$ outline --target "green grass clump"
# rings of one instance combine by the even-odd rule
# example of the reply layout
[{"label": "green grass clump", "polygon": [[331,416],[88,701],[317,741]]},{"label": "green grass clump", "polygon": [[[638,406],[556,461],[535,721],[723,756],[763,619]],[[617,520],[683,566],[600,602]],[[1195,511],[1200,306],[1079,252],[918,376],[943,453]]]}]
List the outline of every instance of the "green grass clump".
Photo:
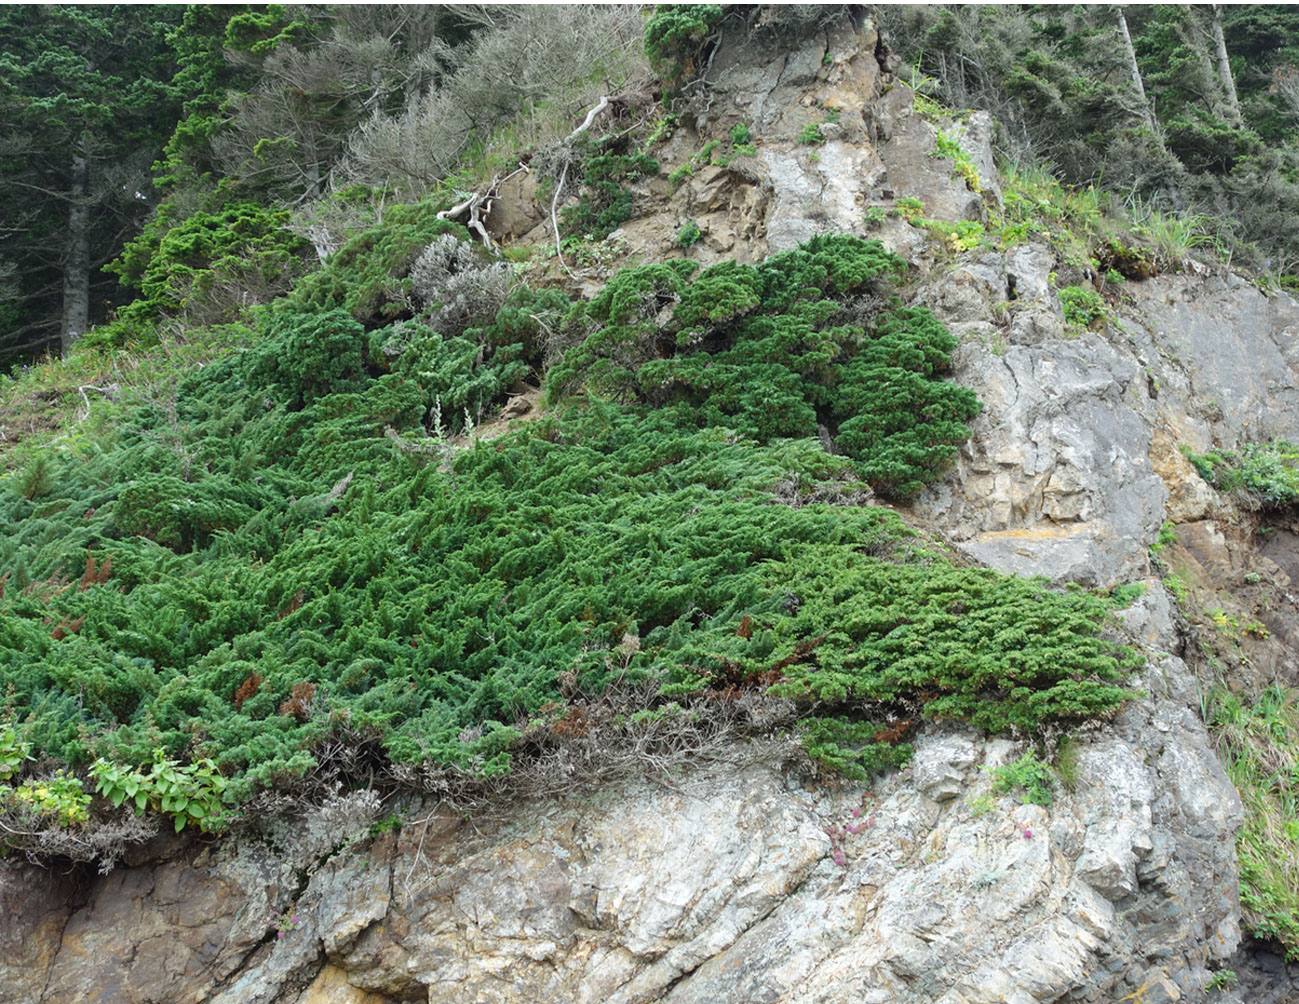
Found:
[{"label": "green grass clump", "polygon": [[1001,765],[992,769],[993,782],[992,791],[997,794],[1019,792],[1023,804],[1033,804],[1048,807],[1053,803],[1052,785],[1054,776],[1050,765],[1041,761],[1031,749],[1013,763]]},{"label": "green grass clump", "polygon": [[804,145],[820,145],[825,143],[825,139],[819,129],[818,123],[807,123],[802,128],[796,138],[797,143]]},{"label": "green grass clump", "polygon": [[950,113],[940,104],[917,89],[914,93],[913,102],[916,113],[929,120],[936,123],[947,117]]},{"label": "green grass clump", "polygon": [[[950,252],[956,253],[965,252],[989,243],[989,237],[982,223],[970,220],[951,221],[931,219],[924,216],[924,204],[916,197],[905,196],[896,198],[894,208],[887,214],[900,217],[912,226],[925,230],[940,241],[943,247]],[[869,226],[877,226],[884,221],[885,211],[880,207],[869,207],[863,220]]]},{"label": "green grass clump", "polygon": [[760,441],[813,434],[824,424],[876,490],[898,497],[912,496],[938,475],[967,435],[966,424],[981,407],[972,392],[942,380],[956,341],[928,310],[892,305],[861,322],[859,308],[905,265],[877,243],[844,236],[825,236],[752,267],[728,261],[698,273],[692,263],[676,262],[624,270],[595,298],[568,318],[570,327],[586,326],[592,333],[550,374],[552,395],[585,387],[615,400],[670,405],[695,426],[728,426]]},{"label": "green grass clump", "polygon": [[1095,248],[1110,236],[1112,225],[1106,218],[1107,203],[1105,197],[1092,187],[1082,188],[1064,185],[1049,172],[1031,165],[1014,165],[1003,170],[1002,184],[1004,202],[1003,239],[1010,246],[1033,236],[1048,241],[1060,250],[1065,260],[1074,263],[1085,263]]},{"label": "green grass clump", "polygon": [[1156,260],[1161,267],[1169,271],[1181,271],[1190,257],[1201,249],[1209,249],[1218,260],[1231,260],[1226,244],[1213,231],[1214,220],[1206,215],[1172,211],[1164,212],[1152,205],[1133,198],[1126,207],[1134,232],[1150,243]]},{"label": "green grass clump", "polygon": [[[743,123],[737,123],[730,132],[729,139],[725,144],[719,139],[710,140],[684,164],[671,172],[668,176],[669,182],[674,190],[688,178],[694,176],[696,170],[713,164],[723,167],[729,167],[739,156],[757,156],[757,148],[751,143],[752,137],[749,128]],[[714,158],[715,153],[724,145],[725,151]]]},{"label": "green grass clump", "polygon": [[1234,493],[1253,508],[1282,508],[1299,502],[1299,447],[1284,440],[1275,440],[1267,443],[1247,444],[1238,451],[1213,451],[1198,456],[1186,450],[1188,458],[1202,478],[1221,492]]},{"label": "green grass clump", "polygon": [[910,196],[902,196],[895,199],[894,213],[909,223],[914,224],[923,217],[924,209],[923,203],[920,199]]},{"label": "green grass clump", "polygon": [[[1003,244],[1010,246],[1032,238],[1047,241],[1066,264],[1107,274],[1107,283],[1148,279],[1164,271],[1181,271],[1191,256],[1206,256],[1223,261],[1229,258],[1227,245],[1211,225],[1213,221],[1204,215],[1162,210],[1133,196],[1125,201],[1092,185],[1078,187],[1064,184],[1047,170],[1034,166],[1016,165],[1002,169],[1003,214],[998,214],[997,224]],[[945,148],[940,136],[940,152]]]},{"label": "green grass clump", "polygon": [[696,221],[690,220],[679,229],[676,242],[679,247],[684,248],[692,247],[702,237],[702,232]]},{"label": "green grass clump", "polygon": [[1226,989],[1237,985],[1239,981],[1239,976],[1232,970],[1224,969],[1214,972],[1205,987],[1205,989],[1214,991]]},{"label": "green grass clump", "polygon": [[977,169],[970,156],[961,146],[958,141],[939,130],[936,139],[936,156],[953,162],[953,174],[963,180],[970,191],[976,193],[982,193],[982,185]]},{"label": "green grass clump", "polygon": [[908,222],[927,231],[940,240],[946,249],[952,252],[966,252],[987,243],[984,227],[976,221],[965,220],[955,221],[945,221],[922,218],[914,218]]},{"label": "green grass clump", "polygon": [[1212,720],[1214,736],[1223,764],[1245,807],[1246,820],[1237,837],[1237,852],[1240,869],[1240,893],[1245,922],[1256,937],[1274,938],[1284,946],[1288,959],[1299,959],[1299,796],[1299,703],[1294,690],[1273,686],[1264,691],[1251,705],[1232,694],[1219,695]]}]

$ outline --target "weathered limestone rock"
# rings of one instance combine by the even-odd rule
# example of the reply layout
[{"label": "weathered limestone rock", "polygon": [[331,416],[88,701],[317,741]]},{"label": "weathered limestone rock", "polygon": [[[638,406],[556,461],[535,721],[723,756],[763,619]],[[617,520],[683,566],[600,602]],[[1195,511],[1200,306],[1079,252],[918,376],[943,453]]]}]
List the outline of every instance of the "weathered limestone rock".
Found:
[{"label": "weathered limestone rock", "polygon": [[[724,32],[710,71],[707,105],[685,115],[691,123],[661,151],[665,164],[686,164],[710,137],[722,138],[734,123],[743,122],[752,130],[758,154],[723,165],[703,165],[679,190],[673,203],[681,218],[699,224],[706,239],[690,254],[705,264],[722,256],[753,262],[794,246],[819,233],[861,232],[866,209],[905,194],[920,198],[928,215],[940,219],[982,219],[984,199],[1000,198],[991,144],[992,118],[983,112],[951,125],[946,131],[970,156],[984,194],[973,191],[936,152],[938,128],[914,112],[914,95],[879,64],[877,33],[869,20],[856,27],[846,21],[810,31],[806,45],[790,52],[788,25],[764,24],[751,34]],[[656,228],[647,216],[621,228],[634,252],[673,255],[673,233]],[[924,244],[924,236],[904,224],[879,235],[892,250],[906,252]],[[815,130],[822,142],[809,144],[798,140],[807,128]]]},{"label": "weathered limestone rock", "polygon": [[816,148],[816,161],[810,160],[807,149],[760,149],[759,154],[775,196],[767,217],[766,238],[771,253],[790,249],[820,233],[842,231],[846,221],[860,221],[872,188],[885,171],[878,156],[870,149],[836,140]]},{"label": "weathered limestone rock", "polygon": [[1150,780],[1134,749],[1118,740],[1093,742],[1081,756],[1080,771],[1108,779],[1104,786],[1083,790],[1080,820],[1086,828],[1082,852],[1075,863],[1075,875],[1111,902],[1118,902],[1137,890],[1137,858],[1144,858],[1152,848],[1150,806],[1152,795]]},{"label": "weathered limestone rock", "polygon": [[1175,523],[1184,523],[1206,519],[1218,514],[1223,508],[1217,493],[1200,478],[1188,459],[1181,451],[1172,430],[1165,426],[1155,429],[1151,442],[1150,457],[1152,468],[1168,490],[1169,495],[1165,508],[1166,520]]},{"label": "weathered limestone rock", "polygon": [[1222,499],[1198,477],[1181,449],[1233,448],[1247,441],[1299,437],[1299,308],[1287,295],[1266,296],[1241,279],[1198,272],[1131,285],[1131,301],[1105,331],[1066,334],[1050,275],[1054,264],[1047,248],[1029,244],[1001,254],[979,253],[935,272],[917,293],[963,340],[954,360],[954,379],[974,388],[986,405],[951,480],[921,497],[914,510],[975,558],[1004,570],[1105,587],[1146,574],[1145,547],[1154,542],[1162,522],[1191,523],[1224,515]]},{"label": "weathered limestone rock", "polygon": [[532,172],[521,172],[502,182],[497,199],[493,200],[490,211],[485,215],[484,222],[489,231],[497,241],[506,241],[526,234],[544,222],[545,213],[538,201],[538,181]]},{"label": "weathered limestone rock", "polygon": [[925,745],[912,760],[911,767],[916,787],[922,794],[936,802],[945,802],[965,792],[969,786],[970,770],[980,758],[975,735],[952,734]]},{"label": "weathered limestone rock", "polygon": [[284,894],[287,877],[268,848],[226,842],[211,850],[190,848],[150,866],[119,868],[94,885],[87,903],[70,914],[41,996],[32,1000],[134,1004],[165,1000],[172,1004],[194,1004],[207,1000],[213,987],[239,969],[245,957],[267,933],[268,924]]},{"label": "weathered limestone rock", "polygon": [[6,861],[0,864],[0,929],[0,1000],[37,1001],[45,988],[71,908],[77,885],[73,876]]},{"label": "weathered limestone rock", "polygon": [[1160,406],[1182,420],[1175,427],[1182,438],[1199,453],[1216,445],[1231,449],[1244,442],[1276,438],[1299,439],[1299,304],[1286,294],[1267,295],[1236,275],[1191,274],[1182,276],[1164,276],[1131,286],[1135,302],[1130,319],[1125,312],[1123,329],[1158,381]]},{"label": "weathered limestone rock", "polygon": [[392,999],[382,995],[361,990],[348,981],[348,974],[343,970],[335,966],[326,964],[322,969],[310,986],[295,999],[294,1004],[388,1004]]},{"label": "weathered limestone rock", "polygon": [[1149,464],[1150,428],[1143,415],[1126,404],[1139,377],[1135,365],[1098,336],[1086,335],[1072,340],[1010,346],[1000,353],[978,344],[964,344],[956,356],[956,378],[977,391],[986,408],[974,424],[972,441],[958,462],[955,481],[937,488],[918,502],[916,512],[946,527],[960,547],[983,562],[1007,571],[1096,585],[1110,585],[1146,574],[1145,543],[1152,541],[1163,519],[1166,489]]},{"label": "weathered limestone rock", "polygon": [[[944,220],[980,220],[983,216],[983,197],[966,186],[965,180],[953,175],[953,162],[936,156],[938,128],[914,112],[912,91],[898,85],[878,106],[891,118],[889,141],[881,146],[880,155],[887,173],[887,185],[898,197],[905,194],[921,200],[926,218]],[[960,138],[969,141],[972,137],[963,133]]]}]

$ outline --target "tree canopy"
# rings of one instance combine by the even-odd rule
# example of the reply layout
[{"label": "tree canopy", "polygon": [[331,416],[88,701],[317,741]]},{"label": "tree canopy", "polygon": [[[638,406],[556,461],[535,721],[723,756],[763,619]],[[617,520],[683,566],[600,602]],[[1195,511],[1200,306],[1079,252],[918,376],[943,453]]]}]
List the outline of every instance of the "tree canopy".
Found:
[{"label": "tree canopy", "polygon": [[166,33],[180,18],[180,9],[133,6],[14,5],[0,9],[0,122],[0,197],[8,209],[0,236],[0,264],[9,273],[0,315],[5,331],[0,353],[26,352],[52,343],[66,348],[89,327],[93,298],[114,299],[116,283],[97,271],[142,224],[153,204],[150,166],[174,127],[180,100],[171,82],[175,64]]}]

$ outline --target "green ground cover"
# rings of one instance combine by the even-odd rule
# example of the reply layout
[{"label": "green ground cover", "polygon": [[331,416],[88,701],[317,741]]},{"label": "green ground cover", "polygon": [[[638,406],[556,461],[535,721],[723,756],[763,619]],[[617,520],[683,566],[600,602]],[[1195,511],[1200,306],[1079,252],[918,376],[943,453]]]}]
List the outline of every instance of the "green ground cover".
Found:
[{"label": "green ground cover", "polygon": [[[362,744],[380,763],[434,765],[486,776],[507,771],[525,727],[628,680],[644,682],[647,710],[669,700],[705,713],[721,688],[792,697],[804,716],[807,751],[850,775],[904,762],[908,751],[883,726],[903,713],[1025,731],[1105,713],[1122,701],[1131,657],[1101,636],[1110,600],[949,563],[886,509],[824,502],[862,478],[900,494],[939,474],[978,402],[941,378],[951,338],[926,312],[889,303],[886,282],[900,264],[870,242],[828,237],[755,268],[726,264],[696,275],[684,264],[626,270],[589,304],[516,286],[497,311],[446,337],[400,294],[412,247],[361,236],[390,272],[383,282],[372,258],[341,251],[329,270],[261,313],[241,350],[203,366],[166,398],[129,407],[100,432],[37,451],[0,483],[0,667],[6,687],[5,810],[59,825],[82,825],[78,786],[201,826],[220,828],[225,810],[265,786],[309,786],[327,748]],[[574,343],[551,385],[553,413],[515,433],[453,449],[447,438],[493,410],[540,359],[546,335],[562,330]],[[826,453],[817,422],[832,422],[850,455]],[[369,292],[352,298],[344,269],[363,269]],[[63,809],[41,809],[34,783]]]}]

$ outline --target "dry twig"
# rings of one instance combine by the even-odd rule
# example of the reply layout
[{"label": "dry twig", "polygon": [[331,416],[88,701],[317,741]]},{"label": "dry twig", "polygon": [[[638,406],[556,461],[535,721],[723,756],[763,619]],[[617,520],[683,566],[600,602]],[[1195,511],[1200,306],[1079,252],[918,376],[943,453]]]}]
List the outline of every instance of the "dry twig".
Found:
[{"label": "dry twig", "polygon": [[484,192],[471,194],[468,198],[454,206],[437,214],[439,220],[456,220],[466,216],[466,228],[479,235],[484,247],[495,252],[496,247],[483,221],[491,211],[493,203],[499,196],[500,186],[520,173],[528,173],[529,168],[521,163],[518,168],[504,177],[496,176]]}]

